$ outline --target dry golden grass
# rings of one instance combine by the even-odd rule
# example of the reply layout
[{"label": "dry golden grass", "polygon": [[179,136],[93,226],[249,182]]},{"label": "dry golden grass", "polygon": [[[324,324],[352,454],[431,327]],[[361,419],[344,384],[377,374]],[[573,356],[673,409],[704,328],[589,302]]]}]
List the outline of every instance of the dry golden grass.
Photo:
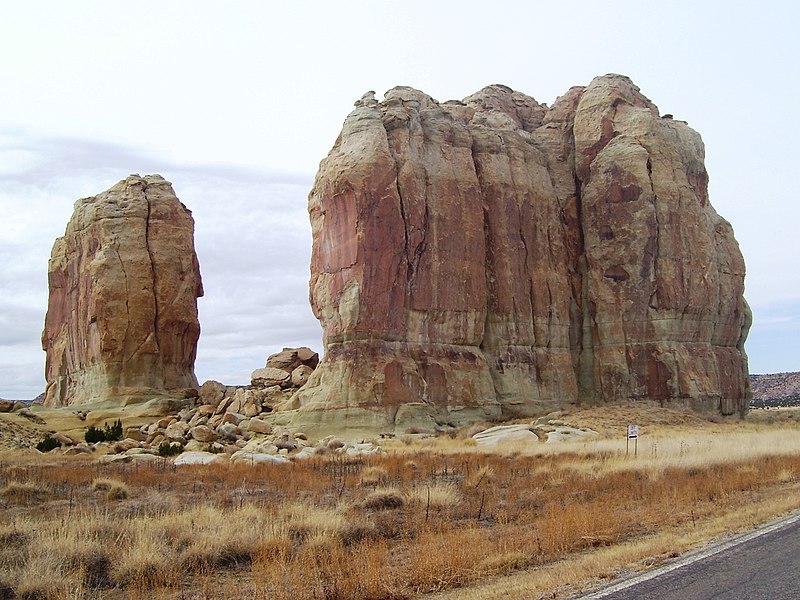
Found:
[{"label": "dry golden grass", "polygon": [[[641,566],[648,557],[669,555],[725,530],[764,521],[781,512],[800,507],[800,437],[793,423],[705,423],[690,430],[644,429],[636,457],[625,453],[625,440],[607,438],[557,445],[514,446],[487,451],[457,437],[398,444],[398,450],[364,459],[331,455],[286,466],[219,466],[174,468],[169,463],[113,465],[65,457],[45,460],[24,458],[0,461],[0,581],[20,597],[64,598],[173,597],[179,592],[192,597],[219,598],[233,597],[266,598],[391,599],[452,592],[453,597],[518,597],[523,589],[557,595],[567,583],[614,575],[623,567]],[[125,496],[107,503],[97,493],[125,488]]]},{"label": "dry golden grass", "polygon": [[372,486],[385,483],[389,477],[388,471],[385,468],[375,465],[364,468],[361,474],[360,481],[361,485],[372,485]]}]

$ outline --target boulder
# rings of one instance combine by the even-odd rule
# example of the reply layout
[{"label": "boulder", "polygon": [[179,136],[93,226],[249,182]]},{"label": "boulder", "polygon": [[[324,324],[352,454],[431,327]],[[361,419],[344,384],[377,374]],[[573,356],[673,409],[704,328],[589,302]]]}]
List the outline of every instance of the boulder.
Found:
[{"label": "boulder", "polygon": [[291,382],[293,386],[297,387],[301,387],[307,382],[309,377],[313,371],[313,369],[306,365],[298,365],[291,373]]},{"label": "boulder", "polygon": [[208,464],[222,460],[222,455],[207,452],[197,451],[191,451],[189,452],[184,452],[175,458],[173,464],[177,466],[190,465],[201,465]]},{"label": "boulder", "polygon": [[282,387],[286,387],[291,383],[290,378],[290,373],[281,369],[270,367],[266,367],[252,371],[251,379],[252,385],[262,387],[278,386]]},{"label": "boulder", "polygon": [[198,441],[207,443],[216,441],[218,437],[217,433],[209,427],[204,425],[199,425],[189,430],[188,434],[193,439]]},{"label": "boulder", "polygon": [[0,399],[0,413],[8,413],[13,411],[15,405],[14,401]]},{"label": "boulder", "polygon": [[241,435],[241,431],[238,426],[232,423],[223,423],[218,427],[217,432],[220,437],[230,440],[234,440]]},{"label": "boulder", "polygon": [[127,438],[111,444],[111,450],[115,453],[124,453],[132,449],[138,449],[140,444],[139,442],[131,438]]},{"label": "boulder", "polygon": [[199,398],[202,405],[210,405],[217,406],[225,395],[227,387],[220,382],[212,380],[208,380],[201,385],[199,392]]},{"label": "boulder", "polygon": [[253,433],[264,434],[270,434],[273,428],[271,424],[267,422],[257,418],[250,418],[248,426],[248,430]]},{"label": "boulder", "polygon": [[625,76],[608,75],[571,90],[549,107],[502,85],[492,85],[459,102],[440,103],[420,91],[401,86],[388,91],[382,101],[358,102],[319,171],[308,200],[313,238],[310,290],[312,309],[324,328],[325,358],[292,400],[294,426],[329,428],[346,419],[364,429],[392,431],[403,406],[405,423],[417,421],[409,412],[418,411],[423,422],[440,427],[491,419],[544,414],[568,405],[640,401],[726,414],[746,412],[750,394],[744,343],[752,317],[743,296],[745,265],[730,226],[709,204],[703,144],[699,135],[678,119],[661,118],[655,105]]},{"label": "boulder", "polygon": [[472,437],[478,445],[485,446],[492,446],[504,443],[517,443],[522,442],[535,443],[539,443],[539,437],[531,429],[529,425],[510,425],[506,426],[498,426],[490,428],[475,434]]},{"label": "boulder", "polygon": [[313,370],[319,364],[319,355],[309,348],[305,347],[299,348],[285,348],[280,352],[269,356],[266,363],[266,367],[280,369],[290,373],[299,366],[303,365],[307,366]]},{"label": "boulder", "polygon": [[233,412],[227,412],[223,417],[223,423],[232,423],[237,426],[246,418],[245,415]]},{"label": "boulder", "polygon": [[63,237],[55,240],[48,268],[49,300],[42,341],[46,356],[46,379],[45,406],[54,407],[114,400],[122,403],[162,395],[186,398],[186,388],[197,388],[194,366],[199,330],[196,299],[204,294],[193,239],[194,224],[189,210],[177,199],[171,185],[158,175],[144,176],[132,175],[100,195],[78,200]]},{"label": "boulder", "polygon": [[243,463],[248,464],[287,464],[291,462],[287,457],[280,455],[275,455],[257,452],[251,452],[244,450],[239,450],[231,455],[230,459],[233,464]]},{"label": "boulder", "polygon": [[165,428],[164,435],[171,440],[183,441],[190,428],[187,422],[177,421]]}]

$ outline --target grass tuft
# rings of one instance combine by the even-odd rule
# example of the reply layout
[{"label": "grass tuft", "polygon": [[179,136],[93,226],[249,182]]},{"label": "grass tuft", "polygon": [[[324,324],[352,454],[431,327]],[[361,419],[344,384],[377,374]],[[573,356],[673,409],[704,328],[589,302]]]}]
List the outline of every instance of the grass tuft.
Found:
[{"label": "grass tuft", "polygon": [[364,508],[371,510],[385,510],[401,508],[405,504],[405,500],[402,493],[396,489],[392,488],[379,488],[370,493],[366,498],[363,503]]},{"label": "grass tuft", "polygon": [[30,504],[41,500],[45,494],[45,490],[35,483],[31,482],[27,482],[11,481],[4,486],[0,491],[0,495],[6,502],[17,504]]}]

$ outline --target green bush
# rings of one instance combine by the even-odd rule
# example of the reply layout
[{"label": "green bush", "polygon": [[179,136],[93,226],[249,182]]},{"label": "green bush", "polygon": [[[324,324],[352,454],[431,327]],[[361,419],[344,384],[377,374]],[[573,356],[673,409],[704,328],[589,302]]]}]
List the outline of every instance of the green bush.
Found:
[{"label": "green bush", "polygon": [[114,441],[121,440],[123,435],[123,428],[121,420],[117,419],[111,426],[105,424],[103,433],[105,437],[105,441]]},{"label": "green bush", "polygon": [[116,441],[122,439],[123,431],[122,423],[120,419],[118,419],[110,426],[107,422],[102,429],[100,429],[94,426],[89,426],[85,434],[85,441],[88,443],[93,443],[107,441]]},{"label": "green bush", "polygon": [[158,451],[159,456],[165,457],[177,455],[183,453],[183,447],[180,443],[176,442],[171,443],[167,441],[163,441],[159,446]]},{"label": "green bush", "polygon": [[85,434],[85,441],[88,443],[93,443],[105,441],[105,435],[103,430],[99,429],[94,426],[89,426]]},{"label": "green bush", "polygon": [[49,435],[51,434],[46,434],[44,438],[36,445],[36,449],[42,452],[48,452],[56,448],[61,447],[61,442],[54,438]]}]

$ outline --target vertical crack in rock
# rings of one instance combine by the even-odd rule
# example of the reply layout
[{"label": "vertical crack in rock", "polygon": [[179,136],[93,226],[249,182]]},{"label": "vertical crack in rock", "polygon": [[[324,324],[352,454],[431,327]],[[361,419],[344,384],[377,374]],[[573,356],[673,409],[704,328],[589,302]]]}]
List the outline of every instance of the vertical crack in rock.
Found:
[{"label": "vertical crack in rock", "polygon": [[493,272],[490,254],[493,247],[490,220],[487,189],[484,182],[479,162],[475,153],[475,141],[473,133],[468,129],[470,136],[470,154],[472,170],[481,190],[481,200],[483,235],[485,248],[484,265],[484,271],[487,299],[485,307],[483,329],[482,335],[478,343],[478,349],[483,353],[488,362],[494,358],[494,362],[489,362],[489,371],[493,388],[493,396],[492,401],[497,402],[501,394],[500,385],[498,379],[498,372],[502,372],[503,367],[493,355],[495,349],[487,347],[490,340],[492,326],[491,321],[493,306],[492,300],[497,294],[495,281],[496,273]]},{"label": "vertical crack in rock", "polygon": [[[114,246],[114,251],[116,255],[120,268],[123,274],[124,286],[125,318],[125,327],[123,335],[123,340],[128,339],[131,322],[130,299],[131,291],[129,279],[125,266],[125,262],[119,252],[118,248]],[[121,358],[121,362],[125,362],[127,358],[131,358],[136,354],[137,348],[127,357],[124,356],[124,350]]]},{"label": "vertical crack in rock", "polygon": [[160,327],[159,318],[159,293],[157,269],[152,247],[151,232],[152,202],[148,195],[148,185],[146,181],[143,186],[143,193],[147,209],[145,220],[145,247],[149,260],[151,275],[152,292],[154,313],[153,318],[152,334],[156,345],[156,353],[160,352],[161,345],[159,338]]},{"label": "vertical crack in rock", "polygon": [[[589,282],[588,278],[589,266],[585,248],[585,235],[584,214],[582,198],[582,183],[579,177],[575,173],[574,178],[578,234],[577,276],[580,296],[576,301],[579,301],[581,319],[579,332],[578,360],[577,380],[578,386],[578,403],[594,404],[596,400],[594,354],[594,333],[597,327],[593,325],[593,319],[590,313],[589,298]],[[574,135],[570,136],[574,146]]]},{"label": "vertical crack in rock", "polygon": [[400,214],[403,224],[403,258],[406,262],[406,272],[405,292],[407,298],[411,293],[411,282],[413,278],[414,270],[409,253],[409,239],[408,230],[410,226],[409,220],[406,214],[404,203],[403,194],[400,187],[399,178],[399,164],[395,162],[396,168],[398,175],[395,179],[395,186],[397,195],[399,202],[399,208]]}]

